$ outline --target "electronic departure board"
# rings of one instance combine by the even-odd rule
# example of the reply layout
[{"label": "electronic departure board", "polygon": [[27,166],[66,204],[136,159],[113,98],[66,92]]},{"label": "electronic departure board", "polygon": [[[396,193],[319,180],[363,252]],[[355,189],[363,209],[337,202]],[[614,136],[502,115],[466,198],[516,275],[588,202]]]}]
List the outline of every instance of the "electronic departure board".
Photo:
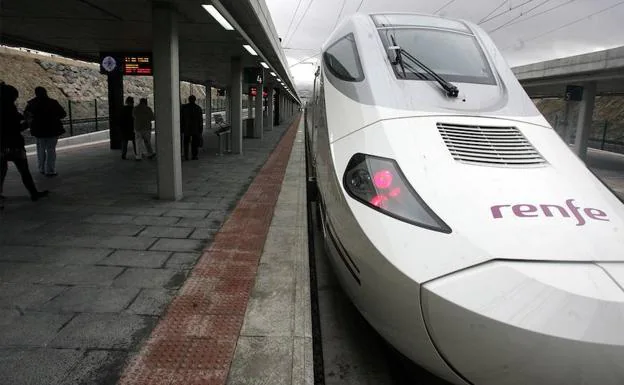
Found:
[{"label": "electronic departure board", "polygon": [[100,72],[104,74],[109,74],[118,73],[129,76],[153,76],[153,62],[151,53],[101,53],[100,58]]},{"label": "electronic departure board", "polygon": [[124,55],[123,70],[123,74],[128,75],[149,76],[153,75],[152,59],[151,55]]}]

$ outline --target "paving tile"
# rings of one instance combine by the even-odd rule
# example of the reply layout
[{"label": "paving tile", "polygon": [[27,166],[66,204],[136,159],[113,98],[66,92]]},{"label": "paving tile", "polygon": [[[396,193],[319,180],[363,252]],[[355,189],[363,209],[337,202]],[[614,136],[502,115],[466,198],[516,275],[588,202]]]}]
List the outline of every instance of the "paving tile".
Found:
[{"label": "paving tile", "polygon": [[49,278],[51,275],[59,271],[63,267],[59,266],[29,263],[0,262],[0,281],[7,283],[50,283]]},{"label": "paving tile", "polygon": [[305,235],[304,233],[308,228],[290,227],[276,227],[270,226],[266,241],[264,245],[263,253],[281,256],[287,260],[292,260],[292,257],[299,251]]},{"label": "paving tile", "polygon": [[64,286],[43,285],[23,283],[0,283],[0,308],[11,309],[19,308],[23,310],[32,309],[37,309],[42,305],[59,294],[68,289]]},{"label": "paving tile", "polygon": [[180,269],[189,269],[193,267],[201,255],[201,253],[194,253],[176,252],[166,261],[165,267],[169,268]]},{"label": "paving tile", "polygon": [[59,385],[94,384],[114,384],[119,377],[119,373],[123,367],[128,356],[128,352],[115,350],[91,350],[86,353],[59,383]]},{"label": "paving tile", "polygon": [[237,344],[235,353],[228,378],[227,383],[229,385],[284,384],[290,384],[292,379],[292,368],[293,359],[292,352],[293,346],[292,339],[287,337],[240,337]]},{"label": "paving tile", "polygon": [[4,261],[25,262],[51,263],[64,265],[65,264],[93,264],[104,258],[112,252],[112,250],[106,249],[80,248],[70,248],[21,246],[0,246],[0,260]]},{"label": "paving tile", "polygon": [[195,209],[173,209],[163,214],[163,216],[175,217],[188,218],[193,218],[198,219],[205,218],[210,212],[209,210]]},{"label": "paving tile", "polygon": [[170,251],[177,252],[187,252],[198,251],[202,250],[204,242],[200,240],[190,239],[177,239],[161,238],[149,249],[152,250]]},{"label": "paving tile", "polygon": [[188,237],[194,229],[192,228],[177,227],[155,226],[147,226],[138,236],[145,236],[159,238],[188,238]]},{"label": "paving tile", "polygon": [[140,250],[146,250],[152,245],[156,242],[156,238],[148,237],[135,237],[119,236],[115,236],[103,240],[98,243],[99,246],[108,248],[117,249]]},{"label": "paving tile", "polygon": [[104,349],[128,349],[135,345],[146,337],[156,321],[154,318],[150,317],[128,314],[102,314],[84,313],[77,316],[68,323],[50,343],[50,347],[61,348]]},{"label": "paving tile", "polygon": [[134,250],[116,250],[113,254],[98,263],[101,265],[124,266],[133,267],[160,268],[170,256],[172,252]]},{"label": "paving tile", "polygon": [[269,263],[265,263],[261,258],[261,262],[258,266],[254,288],[256,290],[267,291],[277,291],[281,290],[285,291],[289,290],[294,293],[295,287],[295,269],[294,262],[290,261],[277,261]]},{"label": "paving tile", "polygon": [[162,215],[169,210],[169,208],[161,207],[133,207],[133,201],[128,202],[131,206],[124,209],[124,213],[127,215],[140,216],[155,216],[157,217]]},{"label": "paving tile", "polygon": [[180,218],[176,217],[149,216],[145,216],[141,215],[142,216],[137,216],[133,218],[132,223],[139,225],[152,226],[165,226],[172,225],[179,221]]},{"label": "paving tile", "polygon": [[156,269],[134,268],[129,268],[122,273],[112,284],[116,287],[154,288],[175,288],[180,286],[183,282],[185,277],[185,273],[181,271],[172,269]]},{"label": "paving tile", "polygon": [[70,265],[55,269],[48,276],[44,278],[42,283],[47,283],[67,285],[78,285],[101,286],[106,286],[110,285],[114,278],[120,274],[125,269],[121,267],[97,266]]},{"label": "paving tile", "polygon": [[133,216],[129,215],[124,215],[102,214],[95,214],[84,220],[88,223],[111,224],[125,224],[132,223]]},{"label": "paving tile", "polygon": [[212,240],[217,232],[219,230],[208,228],[196,228],[189,237],[191,239],[208,240]]},{"label": "paving tile", "polygon": [[162,314],[174,295],[174,291],[165,289],[141,289],[141,291],[134,301],[127,310],[128,313],[146,315],[158,316]]},{"label": "paving tile", "polygon": [[248,336],[293,336],[294,332],[294,296],[292,290],[267,291],[254,290],[251,295],[248,305],[244,324],[240,335]]},{"label": "paving tile", "polygon": [[104,236],[133,236],[139,233],[144,227],[144,226],[133,224],[113,224],[115,225],[96,223],[71,223],[73,224],[58,226],[67,234],[71,234],[75,236],[87,236],[91,235]]},{"label": "paving tile", "polygon": [[306,338],[302,337],[294,337],[293,356],[293,377],[292,385],[314,385],[314,374],[313,351],[313,341],[311,337]]},{"label": "paving tile", "polygon": [[197,228],[208,228],[218,230],[221,226],[223,222],[219,220],[211,219],[198,219],[182,218],[172,226],[188,227]]},{"label": "paving tile", "polygon": [[80,362],[83,353],[74,349],[27,348],[0,348],[0,384],[13,385],[31,385],[54,384],[59,383],[55,380],[61,379],[67,376],[72,368]]},{"label": "paving tile", "polygon": [[65,313],[72,312],[81,312],[102,313],[119,312],[128,306],[139,293],[139,288],[122,288],[100,287],[87,287],[75,286],[67,290],[41,307],[44,311]]},{"label": "paving tile", "polygon": [[45,346],[57,335],[57,331],[68,321],[75,315],[72,314],[53,314],[41,312],[33,312],[31,311],[21,312],[15,309],[9,310],[0,310],[0,347],[13,346]]}]

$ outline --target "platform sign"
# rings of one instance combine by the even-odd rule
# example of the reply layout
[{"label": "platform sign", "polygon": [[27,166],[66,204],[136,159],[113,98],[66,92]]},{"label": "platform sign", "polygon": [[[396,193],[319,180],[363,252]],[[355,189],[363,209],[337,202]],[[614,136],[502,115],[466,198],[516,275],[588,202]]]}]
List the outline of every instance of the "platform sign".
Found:
[{"label": "platform sign", "polygon": [[567,101],[581,101],[583,100],[583,96],[584,88],[580,86],[575,86],[571,85],[573,86],[568,86],[566,87],[566,91],[564,99]]},{"label": "platform sign", "polygon": [[262,84],[264,79],[264,72],[262,68],[250,67],[248,67],[244,69],[244,83],[251,84]]},{"label": "platform sign", "polygon": [[151,53],[117,53],[101,53],[100,58],[100,72],[103,74],[108,74],[119,73],[128,76],[153,76],[153,59]]}]

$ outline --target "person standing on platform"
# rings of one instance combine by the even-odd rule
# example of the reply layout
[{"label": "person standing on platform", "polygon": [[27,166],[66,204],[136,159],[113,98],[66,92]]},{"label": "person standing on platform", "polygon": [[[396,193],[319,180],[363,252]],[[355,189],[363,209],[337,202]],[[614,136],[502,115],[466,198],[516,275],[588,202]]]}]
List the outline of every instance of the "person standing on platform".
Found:
[{"label": "person standing on platform", "polygon": [[126,98],[126,103],[122,110],[121,115],[122,153],[122,159],[127,159],[128,142],[131,141],[132,142],[135,158],[138,156],[135,137],[134,122],[133,112],[134,108],[134,100],[131,96]]},{"label": "person standing on platform", "polygon": [[0,209],[4,208],[3,184],[8,171],[8,162],[13,162],[21,176],[24,185],[30,194],[32,202],[48,195],[48,191],[39,192],[36,187],[29,169],[27,154],[25,148],[25,142],[21,132],[27,128],[23,121],[23,117],[16,108],[15,103],[19,95],[18,91],[15,87],[2,83],[0,86]]},{"label": "person standing on platform", "polygon": [[143,155],[147,155],[148,159],[152,159],[157,155],[152,151],[151,140],[152,122],[154,119],[154,114],[152,110],[148,105],[147,98],[141,98],[139,104],[135,107],[133,112],[134,122],[134,128],[136,136],[137,146],[136,160],[141,160]]},{"label": "person standing on platform", "polygon": [[61,120],[67,116],[66,112],[60,104],[55,100],[49,97],[45,88],[41,87],[35,87],[35,97],[28,102],[25,110],[26,120],[31,131],[31,135],[36,138],[38,162],[38,168],[40,173],[48,176],[56,176],[56,147],[58,142],[58,138],[66,132],[64,128]]},{"label": "person standing on platform", "polygon": [[196,97],[192,95],[188,98],[189,102],[181,107],[180,118],[180,125],[183,136],[184,156],[185,160],[189,160],[189,146],[191,147],[192,159],[197,161],[198,157],[198,150],[201,145],[203,130],[203,111],[201,107],[196,104]]}]

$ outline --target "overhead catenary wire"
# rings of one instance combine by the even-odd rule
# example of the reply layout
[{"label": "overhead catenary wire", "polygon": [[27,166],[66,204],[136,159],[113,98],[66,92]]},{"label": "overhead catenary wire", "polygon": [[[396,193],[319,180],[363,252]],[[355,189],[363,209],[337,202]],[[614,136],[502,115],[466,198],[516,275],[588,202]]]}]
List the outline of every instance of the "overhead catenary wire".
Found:
[{"label": "overhead catenary wire", "polygon": [[296,33],[298,31],[299,27],[307,14],[310,8],[314,1],[315,0],[310,0],[310,1],[301,18],[300,19],[291,35],[288,39],[288,41],[286,45],[291,41],[293,37]]},{"label": "overhead catenary wire", "polygon": [[332,29],[332,30],[335,29],[338,24],[340,20],[340,18],[344,9],[346,4],[346,0],[343,0],[341,8],[336,20]]},{"label": "overhead catenary wire", "polygon": [[289,65],[289,68],[291,68],[297,65],[301,64],[310,59],[320,56],[321,52],[319,51],[314,55],[307,57],[306,58],[291,65]]},{"label": "overhead catenary wire", "polygon": [[507,26],[512,24],[515,21],[529,14],[536,9],[537,9],[554,0],[544,0],[544,1],[526,11],[527,12],[520,12],[520,14],[510,20],[499,26],[487,32],[489,33],[493,33]]},{"label": "overhead catenary wire", "polygon": [[449,1],[433,13],[436,14],[437,14],[455,2],[457,0],[449,0]]},{"label": "overhead catenary wire", "polygon": [[284,38],[286,38],[290,32],[292,26],[302,2],[302,0],[299,0],[296,8],[294,13],[293,14],[291,21],[289,25],[286,33],[284,36]]},{"label": "overhead catenary wire", "polygon": [[495,8],[489,13],[480,20],[479,21],[478,23],[480,24],[483,22],[506,4],[508,0],[503,0],[500,4],[500,5]]},{"label": "overhead catenary wire", "polygon": [[364,3],[365,0],[361,0],[355,12],[357,13],[362,7]]},{"label": "overhead catenary wire", "polygon": [[498,18],[513,11],[513,10],[517,9],[534,1],[536,0],[528,0],[524,2],[515,6],[511,7],[507,10],[498,13],[490,17],[479,23],[478,24],[480,25],[490,21]]},{"label": "overhead catenary wire", "polygon": [[[530,38],[522,40],[524,44],[525,43],[538,39],[542,37],[573,25],[590,18],[598,15],[615,8],[623,4],[624,4],[624,0],[617,3],[602,9],[589,15],[579,18],[550,30],[537,35]],[[503,48],[505,50],[512,47],[514,45]]]},{"label": "overhead catenary wire", "polygon": [[532,15],[523,19],[512,22],[504,26],[505,28],[524,22],[552,11],[567,5],[577,0],[568,0],[567,2],[560,4],[559,4],[548,9]]}]

